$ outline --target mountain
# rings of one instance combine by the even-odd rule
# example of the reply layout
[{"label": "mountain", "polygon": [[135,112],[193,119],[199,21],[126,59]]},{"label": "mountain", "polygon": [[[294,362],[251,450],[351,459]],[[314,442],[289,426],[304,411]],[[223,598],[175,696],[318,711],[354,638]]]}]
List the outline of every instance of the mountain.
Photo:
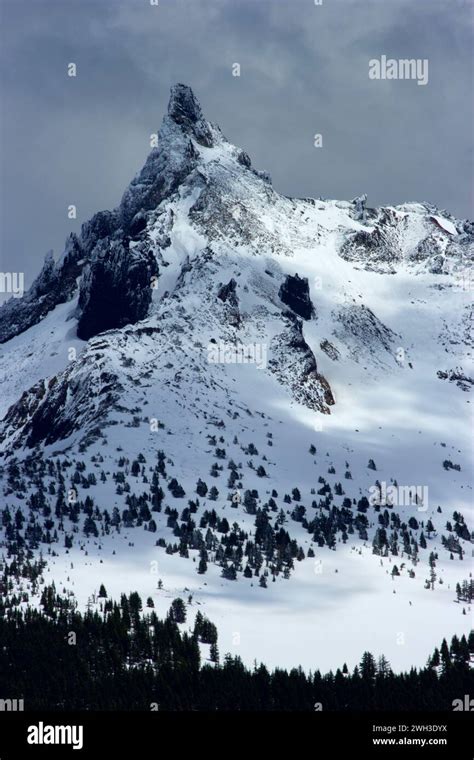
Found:
[{"label": "mountain", "polygon": [[[3,552],[23,558],[13,586],[39,601],[41,583],[52,581],[74,594],[81,606],[97,604],[99,583],[118,594],[137,588],[163,610],[176,595],[192,596],[192,609],[202,608],[218,625],[221,649],[277,665],[323,667],[355,662],[367,647],[386,654],[396,668],[420,664],[442,637],[469,630],[470,600],[456,594],[456,585],[469,577],[473,535],[468,525],[472,512],[470,388],[472,381],[470,270],[474,246],[474,225],[424,202],[370,209],[364,194],[352,201],[284,197],[273,188],[269,174],[255,169],[247,153],[228,142],[218,127],[206,120],[190,87],[174,85],[157,144],[115,210],[99,212],[68,240],[57,262],[50,253],[30,290],[0,307],[1,411],[0,436]],[[26,562],[41,556],[48,564],[33,581]]]}]

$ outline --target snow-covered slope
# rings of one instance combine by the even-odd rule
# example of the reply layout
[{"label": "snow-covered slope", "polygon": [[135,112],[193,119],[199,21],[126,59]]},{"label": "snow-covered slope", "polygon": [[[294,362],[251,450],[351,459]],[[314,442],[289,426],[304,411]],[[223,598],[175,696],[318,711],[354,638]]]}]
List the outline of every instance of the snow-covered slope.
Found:
[{"label": "snow-covered slope", "polygon": [[[473,226],[425,203],[370,210],[364,196],[351,202],[287,198],[276,193],[266,172],[255,171],[247,154],[228,142],[217,127],[206,121],[190,88],[176,85],[159,134],[159,145],[126,191],[118,210],[98,213],[68,245],[58,264],[49,257],[30,293],[0,308],[2,411],[3,500],[12,518],[3,515],[5,550],[29,545],[49,561],[43,577],[72,590],[83,605],[103,581],[111,593],[137,589],[165,610],[170,596],[189,595],[219,626],[221,649],[276,665],[303,665],[309,668],[354,664],[364,649],[385,653],[396,668],[422,662],[442,637],[469,629],[470,606],[456,601],[455,586],[470,574],[472,501],[470,388],[472,377],[470,266],[473,252]],[[400,503],[402,491],[392,492],[393,505],[366,503],[378,483],[417,489],[423,501]],[[18,507],[27,521],[11,526]],[[208,488],[195,493],[199,478]],[[208,570],[197,572],[203,558]]]}]

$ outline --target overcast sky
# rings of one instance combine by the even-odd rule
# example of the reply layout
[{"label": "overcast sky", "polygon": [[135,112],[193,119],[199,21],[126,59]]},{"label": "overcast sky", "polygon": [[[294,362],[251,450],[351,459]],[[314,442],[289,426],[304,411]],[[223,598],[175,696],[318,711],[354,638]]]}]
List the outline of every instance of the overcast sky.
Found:
[{"label": "overcast sky", "polygon": [[[116,207],[128,182],[142,166],[149,149],[149,135],[158,129],[173,82],[191,84],[207,118],[219,124],[228,140],[248,151],[255,167],[270,171],[275,189],[288,195],[349,199],[366,191],[370,205],[395,204],[413,200],[430,201],[462,218],[472,215],[473,149],[473,83],[472,78],[473,2],[467,0],[324,0],[320,7],[311,0],[160,0],[156,8],[147,0],[0,0],[1,18],[0,271],[24,271],[27,287],[38,271],[47,250],[60,254],[67,234],[100,209]],[[425,87],[411,81],[375,81],[368,78],[368,60],[381,57],[429,59],[429,81]],[[77,205],[78,221],[67,219],[67,206]],[[67,64],[77,64],[77,78],[67,77]],[[314,148],[314,133],[323,134],[323,148]],[[233,63],[241,64],[241,77],[231,76]]]}]

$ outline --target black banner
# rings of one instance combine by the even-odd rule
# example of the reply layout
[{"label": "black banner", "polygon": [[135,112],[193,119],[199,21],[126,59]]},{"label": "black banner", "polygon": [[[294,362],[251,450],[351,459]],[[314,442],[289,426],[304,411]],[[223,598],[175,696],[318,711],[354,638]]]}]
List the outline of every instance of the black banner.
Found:
[{"label": "black banner", "polygon": [[22,712],[0,713],[0,760],[16,760],[23,757],[84,757],[88,758],[121,756],[139,751],[154,751],[157,757],[172,748],[182,756],[183,752],[211,749],[216,752],[230,749],[242,752],[260,750],[267,753],[273,750],[281,752],[283,745],[304,748],[317,756],[321,750],[375,757],[452,758],[459,760],[472,760],[474,747],[472,713],[460,711],[449,713],[404,713],[372,712],[354,713],[330,712],[298,713],[224,713],[108,712],[98,713],[78,712],[52,713]]}]

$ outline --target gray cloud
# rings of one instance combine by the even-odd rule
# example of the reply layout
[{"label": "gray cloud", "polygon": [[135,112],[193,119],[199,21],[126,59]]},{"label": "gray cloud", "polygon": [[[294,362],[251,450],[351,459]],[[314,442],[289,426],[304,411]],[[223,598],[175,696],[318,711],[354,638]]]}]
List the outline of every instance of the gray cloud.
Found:
[{"label": "gray cloud", "polygon": [[[192,85],[208,118],[220,124],[227,138],[250,153],[255,166],[271,171],[275,188],[284,194],[348,198],[367,191],[371,205],[394,204],[410,200],[428,200],[462,217],[471,215],[473,168],[471,137],[473,122],[473,86],[470,62],[473,32],[470,3],[435,0],[323,0],[322,7],[309,0],[160,0],[158,8],[143,0],[0,0],[2,19],[2,114],[0,142],[0,180],[1,270],[22,270],[29,285],[49,248],[60,254],[66,235],[99,209],[114,207],[131,178],[139,170],[149,150],[149,134],[156,131],[166,108],[170,84],[180,81]],[[428,58],[430,83],[424,88],[411,81],[370,81],[367,61],[382,54],[395,58]],[[67,62],[77,63],[78,77],[66,77]],[[78,221],[67,219],[67,205],[77,205]],[[315,132],[323,134],[323,149],[312,146]],[[242,76],[233,78],[231,68],[238,61]]]}]

